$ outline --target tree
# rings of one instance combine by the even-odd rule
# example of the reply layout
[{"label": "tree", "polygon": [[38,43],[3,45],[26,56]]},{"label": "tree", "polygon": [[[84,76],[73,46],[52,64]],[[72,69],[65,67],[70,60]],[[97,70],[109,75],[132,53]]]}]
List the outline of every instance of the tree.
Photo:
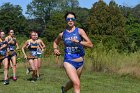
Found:
[{"label": "tree", "polygon": [[118,6],[114,1],[115,0],[110,1],[109,5],[108,5],[104,2],[101,0],[98,1],[100,2],[96,2],[93,6],[90,11],[90,15],[88,19],[88,26],[90,35],[94,35],[96,39],[97,40],[102,41],[104,46],[106,46],[107,49],[110,50],[110,48],[114,47],[117,48],[121,48],[121,49],[125,47],[124,44],[126,43],[124,35],[125,29],[124,30],[125,26],[125,17],[124,17],[122,12]]},{"label": "tree", "polygon": [[43,27],[44,28],[46,28],[46,24],[49,22],[51,15],[54,15],[52,14],[58,11],[63,12],[61,11],[66,11],[66,8],[68,11],[68,8],[74,9],[73,8],[78,6],[78,1],[76,0],[32,0],[32,1],[31,3],[27,5],[27,14],[31,15],[29,16],[33,18],[39,19],[41,24]]},{"label": "tree", "polygon": [[66,11],[72,11],[77,8],[79,7],[79,4],[78,0],[61,0],[60,7],[61,10],[65,12]]},{"label": "tree", "polygon": [[107,21],[108,11],[109,10],[107,4],[102,1],[98,1],[100,2],[96,2],[91,9],[89,15],[88,20],[88,24],[89,30],[92,35],[96,34],[101,35],[105,34],[105,32],[107,29],[108,25]]},{"label": "tree", "polygon": [[39,19],[42,21],[42,25],[48,24],[47,23],[47,19],[48,21],[50,17],[53,10],[55,10],[57,6],[57,0],[34,0],[29,4],[27,6],[27,14],[31,15],[29,16],[31,17]]},{"label": "tree", "polygon": [[46,37],[47,35],[47,40],[50,41],[52,41],[56,35],[57,35],[59,31],[62,31],[62,27],[64,29],[63,23],[65,23],[64,20],[64,16],[65,12],[72,10],[74,10],[74,8],[77,8],[79,4],[78,0],[32,0],[32,2],[28,5],[27,6],[27,14],[29,14],[30,18],[29,20],[28,18],[28,22],[32,24],[29,24],[29,26],[31,29],[35,29],[40,33],[42,37],[44,36]]},{"label": "tree", "polygon": [[3,4],[0,8],[0,28],[1,28],[5,31],[7,31],[9,29],[14,29],[16,34],[24,32],[26,28],[26,20],[22,13],[22,9],[19,5],[15,5],[15,6],[9,3],[7,3]]},{"label": "tree", "polygon": [[89,9],[85,8],[81,8],[80,7],[76,8],[72,11],[76,13],[77,17],[76,22],[77,22],[79,27],[80,27],[86,31],[88,32],[88,29],[87,22],[88,24],[87,20],[89,15]]},{"label": "tree", "polygon": [[125,26],[125,18],[121,10],[117,4],[116,4],[114,0],[111,0],[109,4],[109,13],[108,20],[109,18],[108,22],[109,20],[109,25],[110,25],[108,29],[108,32],[110,29],[111,34],[122,36],[124,35],[125,29],[124,30]]},{"label": "tree", "polygon": [[136,5],[133,9],[132,7],[132,12],[135,18],[136,17],[138,20],[139,18],[139,24],[140,22],[140,4]]},{"label": "tree", "polygon": [[138,10],[139,12],[138,8],[139,10],[139,5],[137,5],[137,6],[133,8],[124,6],[120,6],[121,12],[122,10],[124,17],[125,15],[125,21],[126,19],[125,24],[125,32],[127,39],[128,43],[127,47],[128,45],[129,51],[129,52],[133,52],[137,51],[140,46],[140,21],[138,16],[139,14]]},{"label": "tree", "polygon": [[58,34],[64,30],[66,26],[63,13],[59,12],[57,12],[53,14],[50,18],[49,22],[48,22],[44,31],[44,32],[40,35],[46,37],[46,40],[50,42],[54,40],[57,36]]}]

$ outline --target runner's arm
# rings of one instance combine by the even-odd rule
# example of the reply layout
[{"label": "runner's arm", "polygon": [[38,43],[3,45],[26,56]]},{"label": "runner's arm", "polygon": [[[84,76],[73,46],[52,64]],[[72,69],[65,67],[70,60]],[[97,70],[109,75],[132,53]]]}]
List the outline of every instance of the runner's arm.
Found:
[{"label": "runner's arm", "polygon": [[27,56],[25,52],[25,49],[28,43],[28,41],[26,41],[22,47],[22,51],[23,53],[25,58],[27,58]]},{"label": "runner's arm", "polygon": [[53,43],[54,53],[56,55],[60,55],[60,52],[58,48],[58,45],[62,38],[63,33],[60,33],[56,39],[55,39]]},{"label": "runner's arm", "polygon": [[80,44],[84,46],[92,48],[93,46],[93,45],[91,41],[87,35],[84,30],[79,28],[79,33],[82,37],[84,40],[85,41],[79,41]]}]

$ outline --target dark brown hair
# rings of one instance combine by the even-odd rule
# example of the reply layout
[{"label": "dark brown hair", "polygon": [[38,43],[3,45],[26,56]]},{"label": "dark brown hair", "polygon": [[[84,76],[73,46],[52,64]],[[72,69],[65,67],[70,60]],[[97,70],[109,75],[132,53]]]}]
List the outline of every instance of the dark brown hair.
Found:
[{"label": "dark brown hair", "polygon": [[15,31],[13,30],[15,29],[9,29],[7,34],[9,34],[11,30]]},{"label": "dark brown hair", "polygon": [[66,19],[69,14],[74,15],[75,19],[76,18],[76,14],[73,12],[67,12],[64,17]]}]

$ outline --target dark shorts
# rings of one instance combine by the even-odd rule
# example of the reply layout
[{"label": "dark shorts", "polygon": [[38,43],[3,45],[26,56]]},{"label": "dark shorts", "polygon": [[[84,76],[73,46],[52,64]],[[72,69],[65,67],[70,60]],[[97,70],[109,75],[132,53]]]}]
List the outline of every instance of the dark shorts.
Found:
[{"label": "dark shorts", "polygon": [[29,55],[27,57],[28,61],[30,59],[37,59],[39,57],[36,55],[37,56]]},{"label": "dark shorts", "polygon": [[0,58],[0,64],[5,58],[9,58],[6,56],[2,57],[4,58]]},{"label": "dark shorts", "polygon": [[8,59],[11,59],[11,57],[16,56],[17,56],[17,53],[15,51],[11,51],[9,52],[8,53]]},{"label": "dark shorts", "polygon": [[28,61],[29,60],[39,59],[36,57],[34,57],[30,58],[32,57],[27,57]]},{"label": "dark shorts", "polygon": [[37,54],[38,59],[39,58],[42,58],[42,54]]},{"label": "dark shorts", "polygon": [[83,67],[84,61],[79,62],[71,61],[73,60],[64,59],[64,62],[68,62],[70,64],[76,68],[74,69],[77,69],[81,67],[82,65]]}]

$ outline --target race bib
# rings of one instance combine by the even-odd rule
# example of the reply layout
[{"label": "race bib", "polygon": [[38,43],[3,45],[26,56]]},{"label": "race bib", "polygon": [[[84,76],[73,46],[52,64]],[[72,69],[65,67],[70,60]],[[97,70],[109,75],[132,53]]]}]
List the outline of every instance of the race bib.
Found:
[{"label": "race bib", "polygon": [[35,51],[31,51],[32,55],[32,56],[36,56],[37,54],[37,52]]},{"label": "race bib", "polygon": [[66,51],[71,54],[72,53],[77,53],[78,51],[78,47],[66,47]]},{"label": "race bib", "polygon": [[37,54],[42,54],[42,53],[41,49],[37,49]]}]

